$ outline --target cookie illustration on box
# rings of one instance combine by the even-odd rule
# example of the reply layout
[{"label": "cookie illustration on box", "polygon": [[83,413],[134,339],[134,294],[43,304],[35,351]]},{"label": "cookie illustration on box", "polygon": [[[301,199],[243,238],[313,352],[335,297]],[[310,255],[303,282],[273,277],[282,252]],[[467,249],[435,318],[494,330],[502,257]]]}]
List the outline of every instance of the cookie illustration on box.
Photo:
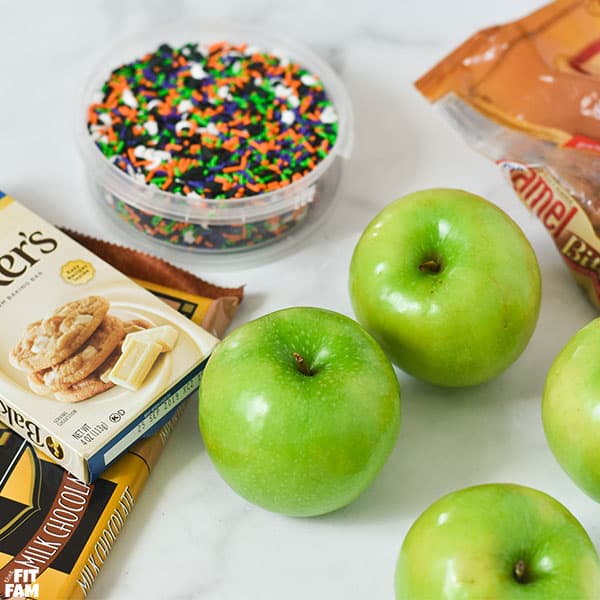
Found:
[{"label": "cookie illustration on box", "polygon": [[96,296],[90,296],[82,299],[70,302],[57,309],[51,316],[28,325],[24,335],[10,354],[9,359],[13,366],[23,371],[37,371],[52,367],[71,356],[83,343],[87,341],[101,324],[109,309],[109,302],[104,298]]},{"label": "cookie illustration on box", "polygon": [[9,361],[15,368],[26,372],[29,386],[34,393],[41,396],[51,396],[63,402],[78,402],[92,398],[116,386],[120,386],[135,392],[142,386],[161,354],[172,351],[177,342],[178,332],[172,325],[155,326],[147,320],[138,317],[125,320],[111,313],[110,300],[100,296],[87,296],[65,304],[46,317],[28,325],[23,335],[9,354]]}]

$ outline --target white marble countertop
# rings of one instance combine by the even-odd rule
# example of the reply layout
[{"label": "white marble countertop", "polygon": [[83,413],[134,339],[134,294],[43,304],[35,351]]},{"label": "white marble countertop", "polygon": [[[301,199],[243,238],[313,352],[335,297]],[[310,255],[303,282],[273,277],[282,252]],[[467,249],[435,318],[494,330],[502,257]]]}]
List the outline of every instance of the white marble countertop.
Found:
[{"label": "white marble countertop", "polygon": [[0,187],[52,222],[122,243],[136,241],[113,226],[91,199],[74,140],[73,123],[78,91],[98,57],[119,38],[170,18],[189,15],[226,16],[289,34],[327,57],[339,72],[353,100],[356,124],[354,153],[344,168],[335,212],[326,227],[312,234],[298,250],[264,266],[226,271],[201,268],[193,255],[168,252],[169,259],[223,285],[246,283],[246,295],[235,325],[287,305],[318,305],[352,315],[347,290],[347,274],[351,252],[365,224],[387,203],[408,191],[435,186],[461,187],[488,197],[507,211],[523,228],[535,248],[543,275],[543,301],[538,327],[524,355],[495,381],[471,390],[445,391],[425,385],[401,373],[403,424],[396,448],[377,480],[355,503],[335,513],[317,519],[293,519],[272,514],[246,503],[228,488],[210,464],[197,427],[197,406],[189,405],[89,595],[93,600],[143,598],[227,600],[392,599],[395,559],[406,531],[418,514],[438,497],[454,489],[482,482],[511,481],[542,489],[569,506],[600,549],[600,522],[597,505],[583,494],[559,468],[545,442],[540,415],[540,399],[545,376],[554,357],[570,336],[596,315],[573,282],[541,224],[521,206],[496,166],[467,147],[414,90],[411,82],[471,32],[525,14],[542,4],[536,0],[506,0],[502,4],[475,0],[396,2],[379,0],[223,1],[217,3],[169,0],[31,2],[4,2],[0,43]]}]

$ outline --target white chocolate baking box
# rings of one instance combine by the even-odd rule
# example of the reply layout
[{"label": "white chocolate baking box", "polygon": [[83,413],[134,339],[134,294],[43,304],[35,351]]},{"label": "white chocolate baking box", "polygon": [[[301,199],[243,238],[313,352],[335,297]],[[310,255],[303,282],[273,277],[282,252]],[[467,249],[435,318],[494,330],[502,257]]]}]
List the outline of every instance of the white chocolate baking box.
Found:
[{"label": "white chocolate baking box", "polygon": [[136,441],[158,429],[175,409],[197,386],[207,358],[218,340],[10,197],[0,193],[0,420],[84,482],[93,481]]}]

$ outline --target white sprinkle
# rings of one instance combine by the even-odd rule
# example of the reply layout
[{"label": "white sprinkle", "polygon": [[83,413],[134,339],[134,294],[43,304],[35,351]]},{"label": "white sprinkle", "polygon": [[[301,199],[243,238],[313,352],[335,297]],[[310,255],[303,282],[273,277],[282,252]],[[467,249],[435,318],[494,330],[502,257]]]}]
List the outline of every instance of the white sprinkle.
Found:
[{"label": "white sprinkle", "polygon": [[309,74],[305,74],[301,76],[301,81],[304,85],[308,86],[312,86],[316,84],[317,80],[311,75]]},{"label": "white sprinkle", "polygon": [[280,98],[285,98],[289,97],[292,93],[292,89],[289,88],[281,84],[278,84],[274,89],[276,96]]},{"label": "white sprinkle", "polygon": [[254,80],[254,85],[256,86],[260,86],[262,84],[263,80],[261,77],[256,77]]},{"label": "white sprinkle", "polygon": [[149,120],[144,123],[144,127],[149,135],[154,136],[158,133],[158,125],[156,121],[154,120]]},{"label": "white sprinkle", "polygon": [[183,99],[178,105],[177,109],[180,114],[182,114],[188,112],[193,108],[193,104],[190,100],[186,99]]},{"label": "white sprinkle", "polygon": [[184,47],[181,51],[181,52],[184,56],[188,56],[190,53],[190,49],[188,47]]},{"label": "white sprinkle", "polygon": [[217,93],[217,94],[220,98],[225,99],[228,97],[229,93],[229,86],[225,85],[220,87]]},{"label": "white sprinkle", "polygon": [[161,100],[157,99],[154,99],[147,103],[146,110],[148,111],[152,110],[155,107],[161,104]]},{"label": "white sprinkle", "polygon": [[239,73],[240,69],[241,69],[241,65],[239,61],[236,61],[232,66],[232,72],[235,74]]},{"label": "white sprinkle", "polygon": [[215,136],[219,135],[219,131],[217,127],[214,122],[209,122],[206,128],[206,132],[210,134]]},{"label": "white sprinkle", "polygon": [[195,237],[192,231],[188,230],[184,232],[183,237],[184,242],[188,244],[192,244],[195,243]]},{"label": "white sprinkle", "polygon": [[295,119],[295,114],[293,111],[289,110],[284,110],[281,115],[281,120],[284,124],[288,125],[292,125],[294,123]]},{"label": "white sprinkle", "polygon": [[200,80],[206,78],[208,75],[200,63],[191,63],[190,74],[193,79]]},{"label": "white sprinkle", "polygon": [[167,151],[155,150],[151,148],[148,148],[147,157],[151,159],[156,158],[162,161],[166,161],[171,160],[171,153]]},{"label": "white sprinkle", "polygon": [[122,94],[121,98],[123,102],[128,106],[132,108],[138,108],[138,103],[130,88],[125,88]]},{"label": "white sprinkle", "polygon": [[297,108],[300,104],[300,101],[297,95],[293,94],[292,94],[288,97],[287,101],[289,106],[293,108]]},{"label": "white sprinkle", "polygon": [[279,49],[275,49],[270,53],[279,60],[280,66],[285,67],[289,65],[290,61],[288,57],[284,54],[282,50]]},{"label": "white sprinkle", "polygon": [[322,123],[328,124],[337,122],[338,118],[337,114],[333,106],[329,105],[321,112],[320,119]]},{"label": "white sprinkle", "polygon": [[112,118],[110,114],[108,113],[99,113],[98,117],[101,122],[105,125],[109,126],[112,125]]},{"label": "white sprinkle", "polygon": [[279,60],[279,64],[283,67],[287,67],[290,63],[290,60],[281,49],[277,48],[271,51],[272,55]]},{"label": "white sprinkle", "polygon": [[180,133],[183,130],[192,128],[193,124],[188,120],[182,120],[178,122],[177,122],[175,126],[175,129],[176,133]]},{"label": "white sprinkle", "polygon": [[148,148],[142,145],[137,145],[134,150],[134,155],[138,158],[150,161],[150,165],[147,165],[147,169],[150,170],[158,167],[162,161],[170,161],[171,157],[170,152],[158,150],[152,148]]}]

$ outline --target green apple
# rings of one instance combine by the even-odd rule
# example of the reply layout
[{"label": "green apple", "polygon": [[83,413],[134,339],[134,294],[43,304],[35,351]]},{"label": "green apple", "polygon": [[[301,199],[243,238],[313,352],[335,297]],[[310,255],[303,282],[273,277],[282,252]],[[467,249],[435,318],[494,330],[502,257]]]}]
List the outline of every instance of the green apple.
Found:
[{"label": "green apple", "polygon": [[597,600],[600,596],[600,560],[588,535],[576,518],[559,502],[546,494],[530,488],[509,484],[487,484],[456,491],[435,502],[413,524],[405,539],[397,562],[395,587],[397,600]]},{"label": "green apple", "polygon": [[224,480],[244,498],[268,510],[294,516],[313,516],[333,511],[350,503],[374,480],[394,446],[400,426],[400,392],[397,378],[389,360],[374,340],[354,321],[340,314],[322,309],[304,307],[277,311],[241,326],[220,343],[207,364],[200,387],[199,424],[209,456]]},{"label": "green apple", "polygon": [[535,328],[539,311],[541,291],[539,267],[533,249],[518,226],[499,208],[480,197],[461,190],[431,189],[407,195],[384,208],[367,227],[354,250],[350,270],[350,295],[356,316],[400,368],[420,379],[442,386],[469,386],[487,381],[511,365],[524,350]]},{"label": "green apple", "polygon": [[550,447],[559,463],[571,478],[591,497],[600,503],[600,319],[595,319],[574,335],[564,347],[555,359],[548,372],[544,389],[542,405],[542,416],[545,433]]}]

